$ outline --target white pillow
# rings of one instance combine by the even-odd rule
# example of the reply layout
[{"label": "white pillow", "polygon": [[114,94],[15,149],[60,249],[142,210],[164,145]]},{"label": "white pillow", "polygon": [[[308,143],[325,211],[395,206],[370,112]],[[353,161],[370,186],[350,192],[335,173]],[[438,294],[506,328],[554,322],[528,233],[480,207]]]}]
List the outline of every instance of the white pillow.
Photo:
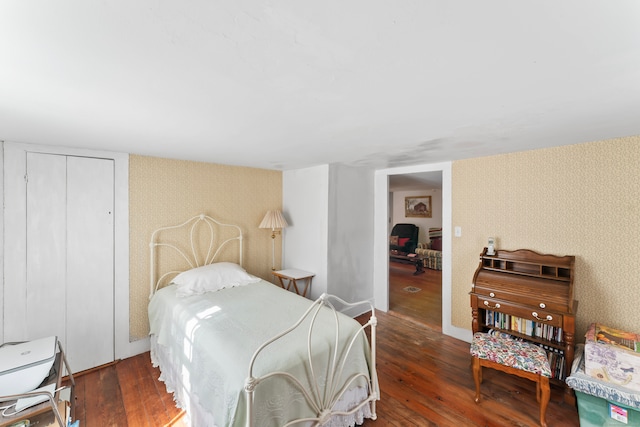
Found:
[{"label": "white pillow", "polygon": [[255,276],[250,275],[241,267],[237,264],[228,262],[219,262],[185,271],[177,275],[171,282],[177,285],[176,295],[180,297],[202,294],[206,292],[216,291],[225,288],[244,285],[262,280]]}]

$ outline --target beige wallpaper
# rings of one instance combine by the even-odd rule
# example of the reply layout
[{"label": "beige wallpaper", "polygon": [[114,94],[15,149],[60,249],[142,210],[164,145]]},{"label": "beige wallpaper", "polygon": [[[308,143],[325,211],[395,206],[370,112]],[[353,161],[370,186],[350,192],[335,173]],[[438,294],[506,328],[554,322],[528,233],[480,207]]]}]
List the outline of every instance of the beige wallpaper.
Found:
[{"label": "beige wallpaper", "polygon": [[455,326],[470,329],[471,316],[468,295],[473,274],[478,264],[479,255],[489,236],[496,236],[498,248],[510,250],[525,248],[544,253],[576,256],[575,296],[579,300],[576,337],[581,343],[588,323],[597,322],[640,333],[640,317],[638,311],[640,299],[640,136],[453,162],[453,226],[462,226],[462,237],[453,237],[452,321]]},{"label": "beige wallpaper", "polygon": [[[244,237],[244,266],[250,273],[271,281],[271,231],[257,228],[267,210],[282,208],[282,172],[270,170],[139,156],[132,155],[129,160],[130,168],[129,186],[130,193],[130,332],[132,340],[143,338],[148,334],[147,308],[149,288],[149,240],[152,232],[161,226],[178,224],[200,213],[204,213],[223,222],[239,225],[242,229]],[[276,238],[276,267],[280,264],[281,239]]]}]

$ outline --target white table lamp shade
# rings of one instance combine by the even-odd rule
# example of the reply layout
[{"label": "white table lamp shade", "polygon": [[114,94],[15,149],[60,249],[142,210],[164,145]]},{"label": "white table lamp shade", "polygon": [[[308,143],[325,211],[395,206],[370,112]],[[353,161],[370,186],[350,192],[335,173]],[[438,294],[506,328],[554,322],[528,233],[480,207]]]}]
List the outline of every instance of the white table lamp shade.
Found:
[{"label": "white table lamp shade", "polygon": [[280,229],[284,228],[288,226],[288,224],[281,211],[277,210],[272,210],[267,212],[265,216],[259,226],[259,228],[266,228],[274,230],[275,229]]},{"label": "white table lamp shade", "polygon": [[288,226],[288,224],[281,211],[277,210],[272,210],[267,212],[265,216],[259,226],[259,228],[266,228],[272,230],[272,271],[275,271],[275,229],[282,229]]}]

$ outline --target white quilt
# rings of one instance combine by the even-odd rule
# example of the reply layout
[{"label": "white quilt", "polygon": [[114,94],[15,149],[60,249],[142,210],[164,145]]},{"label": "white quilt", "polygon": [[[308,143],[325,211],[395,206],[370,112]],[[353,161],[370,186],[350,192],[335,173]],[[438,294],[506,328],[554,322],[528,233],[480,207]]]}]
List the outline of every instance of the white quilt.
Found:
[{"label": "white quilt", "polygon": [[[245,426],[246,398],[243,387],[248,374],[249,361],[257,348],[264,342],[294,324],[307,309],[312,302],[264,281],[256,283],[191,297],[179,298],[175,296],[175,286],[169,286],[157,291],[149,305],[152,347],[151,355],[154,365],[159,366],[168,390],[173,392],[178,406],[186,410],[194,426]],[[306,404],[301,394],[284,379],[267,380],[256,388],[254,427],[280,426],[292,418],[315,415]],[[264,354],[255,363],[254,376],[276,371],[287,371],[307,385],[310,380],[307,351],[308,324],[266,349]],[[319,316],[320,325],[314,327],[312,345],[314,368],[322,379],[327,370],[335,337],[335,321],[329,309],[323,309]],[[358,340],[349,357],[341,381],[357,372],[369,372],[370,350],[365,336]],[[367,381],[363,379],[355,383],[339,404],[341,408],[348,409],[368,395]],[[341,346],[360,328],[359,323],[345,315],[339,315]],[[353,416],[333,420],[329,425],[342,426],[353,425],[371,416],[367,404]],[[341,348],[337,354],[342,355],[345,350]]]}]

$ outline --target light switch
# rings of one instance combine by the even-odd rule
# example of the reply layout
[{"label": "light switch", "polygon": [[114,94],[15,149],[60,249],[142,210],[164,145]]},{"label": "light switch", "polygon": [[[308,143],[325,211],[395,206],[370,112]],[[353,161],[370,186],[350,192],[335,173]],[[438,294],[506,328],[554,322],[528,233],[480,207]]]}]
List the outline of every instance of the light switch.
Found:
[{"label": "light switch", "polygon": [[461,227],[460,226],[456,226],[454,229],[454,233],[455,237],[461,237],[462,233]]}]

